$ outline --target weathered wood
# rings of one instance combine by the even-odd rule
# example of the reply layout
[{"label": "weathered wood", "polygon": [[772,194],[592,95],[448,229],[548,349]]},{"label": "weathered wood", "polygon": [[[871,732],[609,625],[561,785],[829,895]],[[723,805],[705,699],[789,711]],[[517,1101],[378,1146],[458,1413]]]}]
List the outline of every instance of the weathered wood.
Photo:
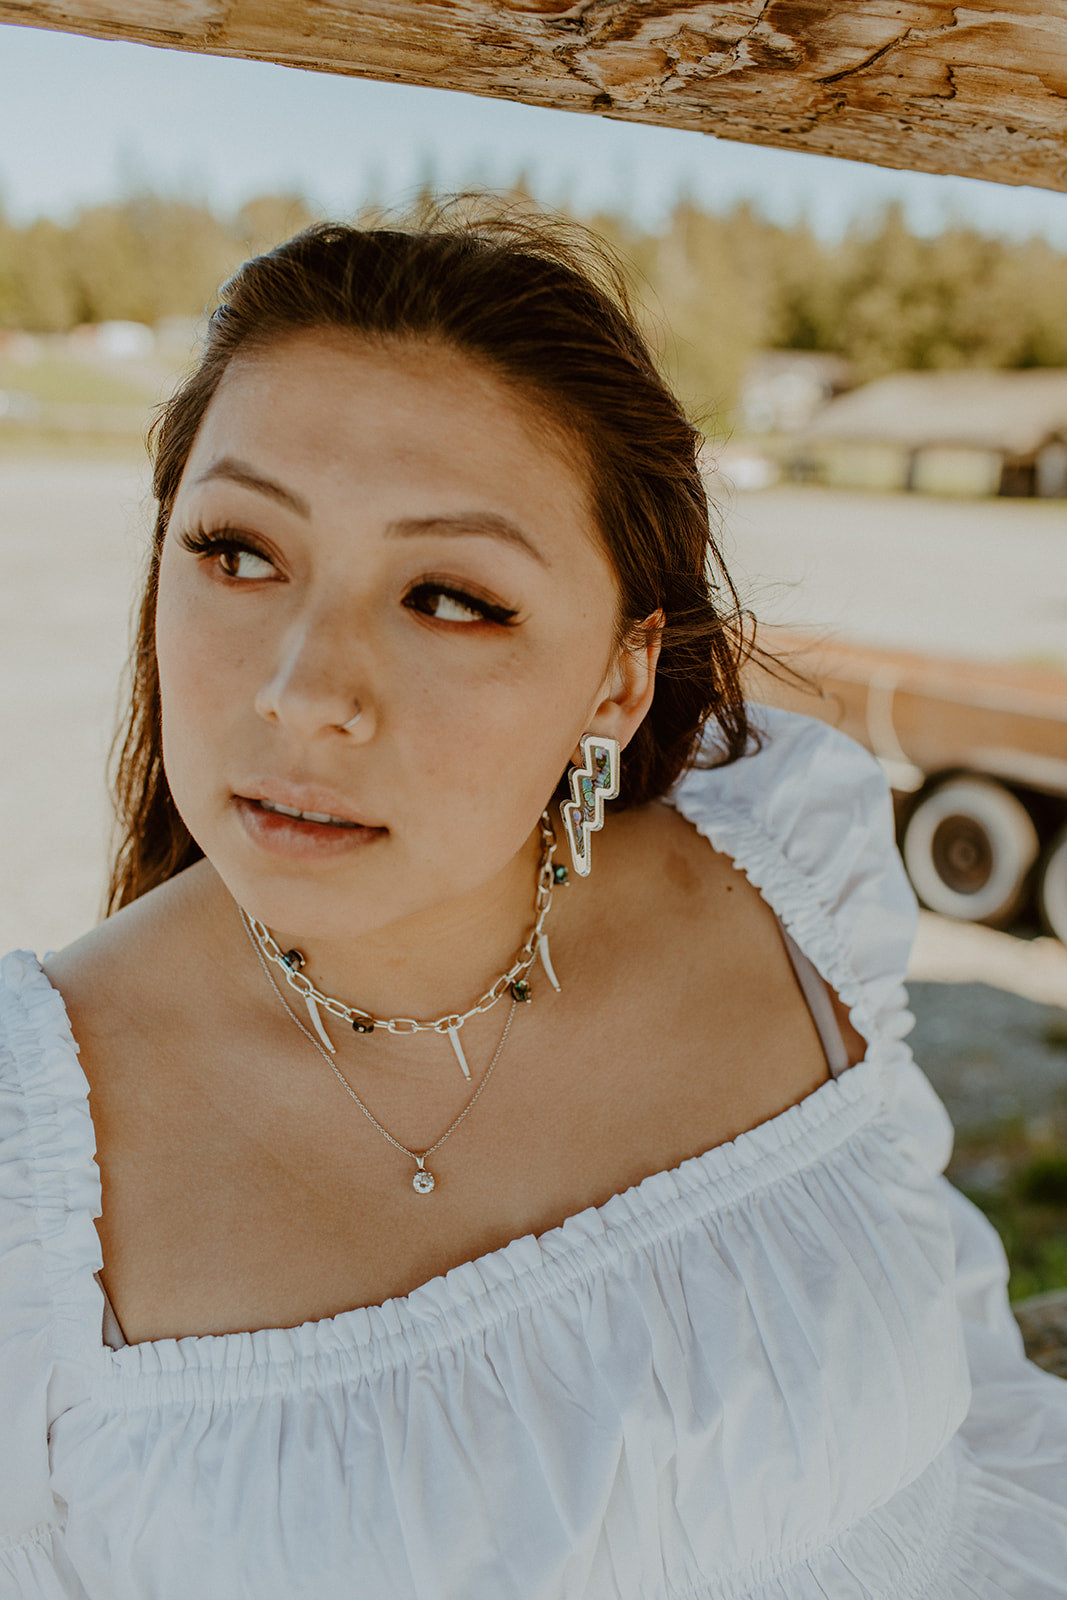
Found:
[{"label": "weathered wood", "polygon": [[1029,1359],[1056,1376],[1067,1378],[1067,1291],[1060,1290],[1015,1303],[1012,1308],[1023,1335],[1026,1352]]},{"label": "weathered wood", "polygon": [[908,168],[1067,190],[1067,7],[1022,0],[959,7],[936,0],[882,0],[851,6],[825,0],[421,0],[0,0],[0,20],[365,77],[432,86],[704,132],[728,138]]}]

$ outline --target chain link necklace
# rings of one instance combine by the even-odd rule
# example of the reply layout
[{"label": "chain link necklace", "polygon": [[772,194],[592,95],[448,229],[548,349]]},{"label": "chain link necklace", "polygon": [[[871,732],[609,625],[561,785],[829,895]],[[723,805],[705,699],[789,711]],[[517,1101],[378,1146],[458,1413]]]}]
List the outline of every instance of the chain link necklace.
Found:
[{"label": "chain link necklace", "polygon": [[294,1012],[271,972],[255,934],[251,917],[239,906],[243,925],[268,980],[291,1019],[317,1051],[322,1055],[345,1090],[380,1134],[395,1148],[416,1162],[416,1170],[412,1179],[412,1186],[417,1194],[429,1194],[436,1186],[435,1176],[424,1164],[461,1124],[484,1090],[504,1048],[519,999],[513,995],[504,1028],[491,1061],[474,1093],[442,1135],[430,1146],[420,1152],[403,1145],[378,1120],[351,1086],[318,1040]]},{"label": "chain link necklace", "polygon": [[560,985],[553,968],[544,925],[551,907],[554,886],[568,883],[567,867],[552,864],[558,841],[548,810],[540,817],[541,853],[536,884],[533,927],[510,968],[464,1014],[449,1014],[428,1022],[404,1017],[384,1019],[321,992],[303,972],[307,960],[299,950],[282,951],[267,927],[241,908],[242,918],[259,954],[283,970],[287,983],[302,996],[321,1048],[333,1055],[336,1051],[322,1021],[320,1007],[350,1025],[357,1034],[368,1034],[379,1028],[392,1034],[414,1034],[425,1030],[447,1035],[466,1081],[472,1080],[459,1034],[463,1024],[473,1016],[487,1012],[509,991],[514,1002],[532,1000],[533,990],[527,974],[538,957],[553,988],[559,993]]}]

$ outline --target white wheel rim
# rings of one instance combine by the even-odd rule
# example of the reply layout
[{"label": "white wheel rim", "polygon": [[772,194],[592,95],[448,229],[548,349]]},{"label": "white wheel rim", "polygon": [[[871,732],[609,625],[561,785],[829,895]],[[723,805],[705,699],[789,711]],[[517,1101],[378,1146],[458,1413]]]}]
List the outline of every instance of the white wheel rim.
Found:
[{"label": "white wheel rim", "polygon": [[[1023,883],[1039,852],[1039,837],[1029,813],[1015,796],[995,782],[979,779],[962,779],[946,782],[920,802],[907,825],[902,851],[911,881],[919,896],[929,908],[960,920],[979,921],[1006,915],[1017,900]],[[965,836],[970,824],[976,839],[983,833],[988,843],[989,862],[986,876],[972,891],[964,891],[947,882],[938,866],[939,842],[950,819],[959,819],[961,835]],[[976,879],[982,876],[976,865]]]},{"label": "white wheel rim", "polygon": [[1067,945],[1067,832],[1065,832],[1053,846],[1044,862],[1038,894],[1040,906],[1049,927],[1063,943]]}]

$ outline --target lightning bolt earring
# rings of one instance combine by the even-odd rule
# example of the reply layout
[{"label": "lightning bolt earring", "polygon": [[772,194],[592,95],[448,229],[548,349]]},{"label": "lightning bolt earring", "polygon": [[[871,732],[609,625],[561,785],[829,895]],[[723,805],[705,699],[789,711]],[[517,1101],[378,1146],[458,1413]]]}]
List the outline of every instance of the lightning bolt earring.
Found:
[{"label": "lightning bolt earring", "polygon": [[584,763],[570,769],[569,780],[573,799],[561,805],[560,810],[575,870],[579,875],[586,876],[590,873],[590,835],[603,826],[605,801],[616,797],[619,793],[620,743],[611,736],[588,733],[579,741]]}]

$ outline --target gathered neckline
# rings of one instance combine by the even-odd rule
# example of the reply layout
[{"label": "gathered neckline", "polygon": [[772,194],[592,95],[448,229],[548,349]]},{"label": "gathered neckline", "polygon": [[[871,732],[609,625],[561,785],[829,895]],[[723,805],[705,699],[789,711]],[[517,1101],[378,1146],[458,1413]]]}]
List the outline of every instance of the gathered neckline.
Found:
[{"label": "gathered neckline", "polygon": [[[143,1377],[205,1368],[278,1368],[320,1359],[356,1361],[363,1370],[380,1368],[478,1332],[534,1300],[565,1289],[574,1281],[696,1219],[706,1221],[774,1183],[816,1163],[881,1110],[880,1063],[870,1044],[863,1059],[775,1116],[668,1169],[657,1170],[599,1204],[583,1208],[541,1234],[526,1234],[437,1274],[403,1295],[288,1326],[171,1336],[128,1343],[116,1350],[100,1341],[99,1348],[115,1377]],[[90,1146],[85,1157],[99,1193],[100,1176],[86,1080],[65,1002],[32,952],[17,952],[43,987],[42,999],[50,1010],[54,1044],[59,1045],[85,1105]],[[92,1277],[92,1292],[103,1312],[103,1287]],[[91,1223],[98,1271],[101,1259],[95,1226]]]}]

